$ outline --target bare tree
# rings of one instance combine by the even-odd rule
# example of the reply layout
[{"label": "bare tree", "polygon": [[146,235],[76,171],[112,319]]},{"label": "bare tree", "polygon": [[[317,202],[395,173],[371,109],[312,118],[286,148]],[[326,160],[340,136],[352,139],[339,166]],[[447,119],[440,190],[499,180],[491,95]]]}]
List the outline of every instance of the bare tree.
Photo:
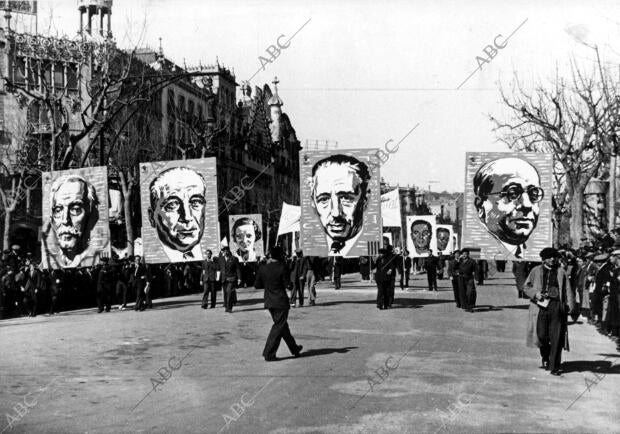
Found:
[{"label": "bare tree", "polygon": [[516,76],[510,95],[500,86],[502,100],[512,113],[511,119],[502,121],[490,116],[500,140],[514,150],[533,152],[547,152],[553,154],[555,160],[554,175],[555,186],[553,195],[554,219],[557,231],[563,219],[570,216],[570,240],[573,247],[579,247],[583,230],[583,205],[585,188],[592,178],[596,176],[609,150],[609,146],[615,139],[615,127],[619,122],[617,104],[609,101],[617,101],[616,93],[617,83],[612,82],[609,74],[594,69],[585,72],[573,61],[570,66],[571,74],[567,79],[557,74],[549,84],[537,84],[531,92],[524,89]]},{"label": "bare tree", "polygon": [[9,239],[12,217],[24,199],[29,198],[30,192],[39,185],[42,171],[45,167],[45,160],[36,141],[30,136],[26,122],[17,120],[15,125],[11,125],[8,143],[0,147],[0,203],[1,207],[0,214],[3,218],[2,248],[7,248],[9,244]]}]

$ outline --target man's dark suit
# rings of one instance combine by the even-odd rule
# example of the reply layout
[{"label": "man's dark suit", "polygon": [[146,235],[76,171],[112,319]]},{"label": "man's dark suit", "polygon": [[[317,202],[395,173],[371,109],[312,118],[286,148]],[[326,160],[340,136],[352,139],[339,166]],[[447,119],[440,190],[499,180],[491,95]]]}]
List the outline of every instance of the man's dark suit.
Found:
[{"label": "man's dark suit", "polygon": [[293,290],[291,298],[291,303],[294,304],[298,301],[300,307],[304,305],[304,294],[305,280],[306,276],[309,266],[307,257],[296,257],[290,274],[291,280],[293,284]]},{"label": "man's dark suit", "polygon": [[439,258],[431,254],[425,258],[424,266],[427,274],[428,288],[429,291],[437,291],[437,270],[439,262]]},{"label": "man's dark suit", "polygon": [[472,310],[476,303],[476,297],[475,276],[477,269],[476,261],[468,257],[467,259],[461,259],[459,265],[459,292],[461,300],[461,307],[466,310]]},{"label": "man's dark suit", "polygon": [[104,264],[99,270],[97,276],[97,297],[98,311],[102,312],[104,309],[109,312],[111,308],[111,300],[114,289],[115,281],[115,274],[113,268],[106,264]]},{"label": "man's dark suit", "polygon": [[219,268],[219,264],[214,257],[209,259],[205,259],[203,263],[203,270],[202,281],[204,293],[203,296],[201,306],[206,309],[209,303],[209,295],[211,296],[211,300],[210,307],[214,308],[216,304],[216,275]]},{"label": "man's dark suit", "polygon": [[241,271],[238,259],[231,255],[224,255],[219,260],[220,281],[222,284],[224,296],[224,305],[227,312],[232,312],[232,307],[236,302],[236,298],[235,289],[237,284],[241,279]]},{"label": "man's dark suit", "polygon": [[382,255],[377,258],[375,264],[376,268],[375,279],[377,286],[377,307],[380,309],[386,309],[390,307],[391,302],[390,295],[393,276],[396,272],[396,264],[393,256]]},{"label": "man's dark suit", "polygon": [[38,303],[38,296],[43,287],[43,277],[41,271],[36,268],[32,270],[27,270],[25,273],[24,296],[24,303],[28,308],[30,316],[36,316]]},{"label": "man's dark suit", "polygon": [[129,282],[136,294],[136,302],[134,310],[144,310],[148,303],[146,299],[147,295],[145,292],[145,288],[147,283],[146,270],[145,264],[140,263],[136,266],[135,262],[131,269],[131,273]]},{"label": "man's dark suit", "polygon": [[257,273],[254,285],[256,289],[264,289],[264,307],[269,310],[274,323],[267,339],[263,352],[263,356],[267,359],[274,359],[276,355],[282,337],[293,355],[298,355],[300,350],[291,334],[287,321],[290,305],[286,290],[289,280],[290,273],[287,266],[282,262],[269,259],[268,263],[260,266]]}]

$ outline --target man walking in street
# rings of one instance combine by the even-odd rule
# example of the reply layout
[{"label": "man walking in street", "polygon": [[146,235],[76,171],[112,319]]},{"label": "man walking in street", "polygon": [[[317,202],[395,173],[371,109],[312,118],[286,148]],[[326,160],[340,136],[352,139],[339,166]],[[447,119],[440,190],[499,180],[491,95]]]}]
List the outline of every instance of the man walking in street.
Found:
[{"label": "man walking in street", "polygon": [[209,302],[209,295],[211,298],[210,308],[215,308],[216,302],[216,278],[219,265],[213,258],[211,250],[206,250],[206,257],[203,263],[203,268],[201,281],[204,291],[201,305],[202,309],[207,309]]},{"label": "man walking in street", "polygon": [[428,291],[437,291],[437,275],[438,261],[438,257],[434,255],[432,249],[429,252],[429,256],[425,258],[424,265],[427,274],[428,284]]},{"label": "man walking in street", "polygon": [[110,312],[111,308],[111,300],[114,288],[115,274],[113,268],[110,266],[108,257],[101,257],[102,265],[98,271],[96,285],[97,297],[98,313],[102,313],[103,311]]},{"label": "man walking in street", "polygon": [[567,316],[574,308],[574,300],[570,286],[569,278],[563,268],[558,266],[558,251],[551,246],[542,250],[539,255],[544,263],[533,268],[525,283],[524,290],[531,300],[527,339],[525,343],[529,346],[535,345],[539,347],[542,360],[541,368],[549,369],[551,374],[557,376],[561,375],[560,368],[562,347],[565,343],[565,335],[567,327]]},{"label": "man walking in street", "polygon": [[303,347],[297,344],[290,331],[287,320],[290,308],[290,303],[286,291],[290,276],[288,268],[284,262],[284,253],[281,247],[275,246],[271,248],[270,257],[266,264],[259,266],[254,285],[256,289],[264,289],[264,307],[269,310],[271,316],[274,323],[268,336],[263,352],[263,356],[266,361],[277,361],[276,355],[281,339],[284,339],[290,351],[295,357],[299,357]]},{"label": "man walking in street", "polygon": [[403,254],[405,258],[404,260],[405,280],[405,288],[409,288],[409,282],[412,265],[412,260],[409,256],[409,252],[408,250],[404,250]]},{"label": "man walking in street", "polygon": [[375,281],[377,285],[377,308],[381,310],[390,308],[390,289],[393,277],[396,272],[396,266],[389,253],[388,249],[382,247],[379,251],[379,255],[375,262],[376,271],[375,272]]},{"label": "man walking in street", "polygon": [[306,259],[303,255],[303,251],[300,249],[296,249],[296,256],[292,266],[291,275],[291,279],[293,286],[291,301],[291,304],[295,307],[303,307],[304,303],[304,292],[306,275],[308,270],[308,263]]},{"label": "man walking in street", "polygon": [[448,275],[450,276],[456,305],[457,308],[461,308],[461,299],[459,289],[459,260],[460,252],[457,250],[455,250],[452,257],[448,260]]},{"label": "man walking in street", "polygon": [[472,313],[476,303],[476,296],[475,277],[477,270],[476,262],[469,257],[469,249],[462,249],[459,261],[459,292],[461,300],[461,307],[466,311]]},{"label": "man walking in street", "polygon": [[134,258],[134,264],[131,270],[130,284],[136,294],[136,302],[134,308],[135,311],[143,311],[146,307],[146,293],[145,293],[147,281],[146,274],[146,268],[145,264],[141,263],[141,256],[137,254]]},{"label": "man walking in street", "polygon": [[316,277],[319,273],[319,269],[320,265],[318,257],[306,257],[307,265],[306,279],[309,297],[309,302],[310,306],[314,306],[316,298]]},{"label": "man walking in street", "polygon": [[238,259],[232,255],[228,246],[224,246],[222,249],[223,255],[219,260],[220,278],[224,294],[224,306],[226,312],[231,313],[233,305],[236,304],[236,288],[241,282],[241,271]]}]

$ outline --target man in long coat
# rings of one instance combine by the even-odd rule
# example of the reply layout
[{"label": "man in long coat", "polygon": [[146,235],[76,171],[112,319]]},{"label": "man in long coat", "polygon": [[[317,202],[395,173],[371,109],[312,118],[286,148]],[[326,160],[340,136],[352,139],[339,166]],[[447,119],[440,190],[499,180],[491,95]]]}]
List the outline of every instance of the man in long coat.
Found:
[{"label": "man in long coat", "polygon": [[236,301],[236,288],[241,282],[241,271],[238,259],[232,255],[228,246],[224,246],[221,250],[223,254],[219,260],[220,280],[223,290],[225,311],[232,314],[232,308]]},{"label": "man in long coat", "polygon": [[[539,255],[544,263],[533,268],[524,284],[524,291],[530,299],[529,315],[526,340],[526,346],[535,346],[539,348],[542,360],[541,368],[549,369],[552,375],[560,375],[561,358],[562,346],[568,347],[566,340],[567,316],[575,307],[575,301],[570,286],[569,278],[565,271],[558,264],[558,251],[551,246],[542,250]],[[541,306],[546,303],[546,307]]]}]

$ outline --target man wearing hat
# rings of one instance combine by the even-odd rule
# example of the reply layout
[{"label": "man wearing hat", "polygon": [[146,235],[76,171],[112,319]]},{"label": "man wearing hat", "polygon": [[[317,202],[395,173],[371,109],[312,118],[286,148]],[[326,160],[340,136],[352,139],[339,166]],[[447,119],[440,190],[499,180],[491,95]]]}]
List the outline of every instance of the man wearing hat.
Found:
[{"label": "man wearing hat", "polygon": [[295,307],[303,307],[304,303],[304,292],[306,275],[308,270],[308,263],[304,257],[302,249],[297,249],[295,257],[293,259],[292,268],[290,276],[293,289],[291,299],[291,304]]},{"label": "man wearing hat", "polygon": [[103,311],[110,312],[111,308],[111,300],[115,282],[114,269],[110,266],[108,257],[106,256],[101,257],[102,264],[99,268],[97,275],[97,295],[98,313],[102,313]]},{"label": "man wearing hat", "polygon": [[232,313],[233,304],[236,303],[236,296],[235,289],[241,282],[241,271],[238,259],[232,255],[228,246],[224,246],[220,251],[224,254],[219,260],[220,281],[223,289],[225,312]]},{"label": "man wearing hat", "polygon": [[600,324],[604,320],[603,310],[605,297],[609,294],[610,287],[614,278],[615,258],[607,254],[603,253],[594,257],[594,261],[600,265],[595,275],[594,284],[594,288],[591,294],[591,306],[593,319],[596,324]]},{"label": "man wearing hat", "polygon": [[461,303],[461,308],[467,312],[473,313],[477,296],[475,284],[475,276],[477,272],[477,263],[469,256],[470,252],[469,249],[465,248],[461,250],[458,267],[459,283],[459,292]]},{"label": "man wearing hat", "polygon": [[562,347],[565,343],[565,335],[567,327],[567,315],[574,309],[575,303],[568,276],[562,267],[558,266],[558,251],[551,247],[543,249],[540,253],[543,264],[533,268],[524,284],[524,290],[530,299],[529,316],[526,340],[526,345],[539,347],[542,360],[542,368],[550,370],[552,375],[560,375],[561,355]]},{"label": "man wearing hat", "polygon": [[381,310],[390,308],[390,290],[392,283],[392,279],[396,272],[396,265],[387,248],[381,248],[379,251],[379,255],[375,262],[375,266],[376,270],[375,275],[375,279],[377,286],[377,308]]}]

